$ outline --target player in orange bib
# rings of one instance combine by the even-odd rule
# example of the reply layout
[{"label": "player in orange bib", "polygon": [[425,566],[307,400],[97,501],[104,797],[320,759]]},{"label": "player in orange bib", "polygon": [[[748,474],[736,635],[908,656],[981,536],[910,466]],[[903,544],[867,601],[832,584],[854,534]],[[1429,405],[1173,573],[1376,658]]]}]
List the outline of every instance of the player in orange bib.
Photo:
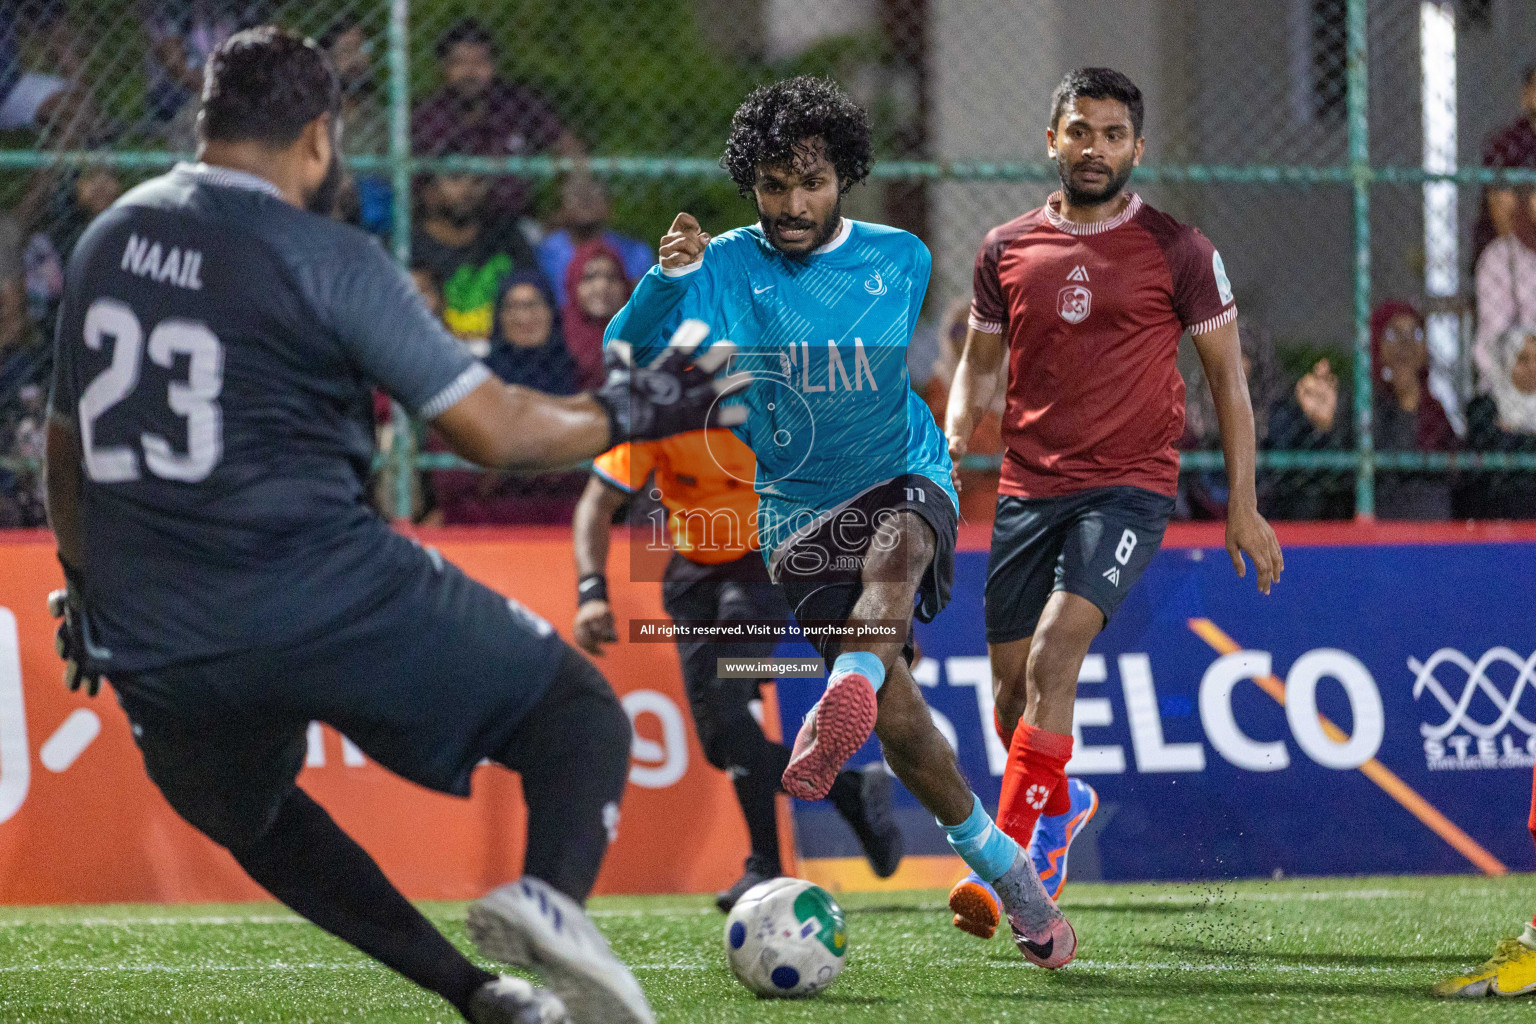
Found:
[{"label": "player in orange bib", "polygon": [[[573,630],[577,644],[594,655],[618,638],[605,575],[611,524],[620,506],[651,483],[650,496],[668,510],[672,553],[662,579],[664,608],[675,622],[753,621],[783,625],[791,612],[780,589],[770,581],[757,538],[756,460],[753,452],[727,429],[681,434],[658,443],[622,444],[598,457],[573,519],[579,602]],[[774,803],[791,751],[766,737],[750,706],[770,678],[718,678],[717,658],[768,658],[777,644],[770,639],[720,642],[679,639],[677,645],[686,689],[700,743],[710,763],[730,774],[747,826],[751,848],[742,878],[717,896],[717,906],[727,912],[752,885],[782,874]],[[827,797],[852,828],[874,872],[882,878],[893,874],[902,857],[902,838],[891,812],[890,778],[881,764],[859,771],[843,770]],[[657,516],[633,542],[660,546],[667,543]]]}]

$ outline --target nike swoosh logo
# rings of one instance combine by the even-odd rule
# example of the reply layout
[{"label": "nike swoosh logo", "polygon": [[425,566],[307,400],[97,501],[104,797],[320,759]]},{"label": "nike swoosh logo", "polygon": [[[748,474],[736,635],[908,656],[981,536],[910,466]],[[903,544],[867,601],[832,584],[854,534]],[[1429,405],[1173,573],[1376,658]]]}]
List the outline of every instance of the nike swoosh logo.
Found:
[{"label": "nike swoosh logo", "polygon": [[1054,937],[1042,944],[1032,942],[1021,934],[1017,936],[1019,944],[1025,948],[1029,953],[1041,960],[1049,960],[1052,954],[1054,946]]},{"label": "nike swoosh logo", "polygon": [[754,288],[753,291],[754,295],[759,295],[777,286],[770,285],[762,288]]}]

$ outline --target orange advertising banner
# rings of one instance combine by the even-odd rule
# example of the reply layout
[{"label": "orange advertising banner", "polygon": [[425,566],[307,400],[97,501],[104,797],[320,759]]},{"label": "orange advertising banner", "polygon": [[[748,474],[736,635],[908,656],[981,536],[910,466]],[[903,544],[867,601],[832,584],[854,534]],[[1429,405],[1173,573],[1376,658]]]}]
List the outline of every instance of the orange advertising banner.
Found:
[{"label": "orange advertising banner", "polygon": [[[238,901],[264,897],[228,854],[177,818],[147,777],[124,715],[106,686],[96,700],[65,690],[45,603],[47,592],[63,584],[51,537],[45,533],[0,534],[0,903]],[[619,832],[596,886],[600,893],[692,892],[723,888],[736,879],[747,851],[747,836],[728,778],[705,761],[692,726],[672,645],[619,643],[595,662],[611,682],[636,728]],[[463,800],[427,791],[371,763],[347,739],[319,724],[310,726],[307,762],[299,781],[380,863],[387,875],[412,899],[470,899],[520,874],[525,822],[517,776],[499,767],[483,766],[476,773],[472,798]],[[543,615],[567,637],[576,603],[570,532],[557,528],[440,530],[419,536],[470,575]],[[664,618],[658,584],[629,582],[627,540],[615,532],[610,592],[617,618]],[[778,714],[769,695],[763,719],[776,737]]]}]

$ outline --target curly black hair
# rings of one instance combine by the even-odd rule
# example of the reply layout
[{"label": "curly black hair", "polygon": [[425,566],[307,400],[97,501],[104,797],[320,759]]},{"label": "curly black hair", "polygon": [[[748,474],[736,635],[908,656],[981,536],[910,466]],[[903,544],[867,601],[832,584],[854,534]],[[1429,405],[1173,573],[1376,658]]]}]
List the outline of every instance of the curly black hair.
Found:
[{"label": "curly black hair", "polygon": [[721,163],[744,196],[751,196],[760,166],[794,166],[806,158],[805,139],[819,139],[838,176],[841,193],[867,178],[871,161],[871,130],[867,113],[847,96],[833,80],[812,76],[799,76],[755,89],[736,110]]}]

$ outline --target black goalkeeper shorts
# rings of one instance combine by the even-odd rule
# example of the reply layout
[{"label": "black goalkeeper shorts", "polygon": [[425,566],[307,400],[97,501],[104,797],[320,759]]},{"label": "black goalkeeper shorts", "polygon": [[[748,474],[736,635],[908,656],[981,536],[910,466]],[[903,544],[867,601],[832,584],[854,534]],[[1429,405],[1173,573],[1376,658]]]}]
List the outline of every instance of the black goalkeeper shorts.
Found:
[{"label": "black goalkeeper shorts", "polygon": [[352,740],[367,756],[402,777],[439,792],[467,796],[473,770],[481,760],[505,753],[520,723],[551,686],[571,650],[546,621],[472,579],[424,549],[417,564],[388,598],[309,643],[112,676],[111,682],[128,717],[151,778],[188,822],[225,845],[265,831],[304,763],[308,723],[324,721]]}]

